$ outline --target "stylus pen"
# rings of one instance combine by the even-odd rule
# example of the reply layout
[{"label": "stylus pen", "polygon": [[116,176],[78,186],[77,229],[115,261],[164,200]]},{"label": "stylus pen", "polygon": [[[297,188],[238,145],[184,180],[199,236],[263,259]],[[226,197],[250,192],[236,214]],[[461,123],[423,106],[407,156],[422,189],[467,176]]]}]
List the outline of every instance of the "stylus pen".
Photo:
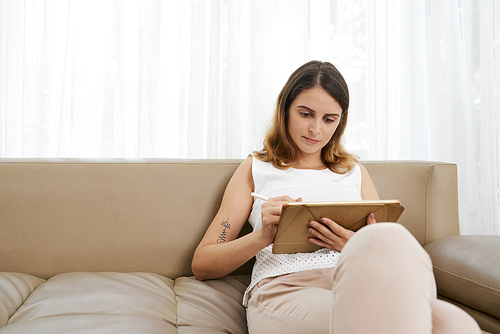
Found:
[{"label": "stylus pen", "polygon": [[270,198],[265,196],[264,196],[254,192],[252,192],[251,195],[256,198],[260,199],[264,201],[266,201]]}]

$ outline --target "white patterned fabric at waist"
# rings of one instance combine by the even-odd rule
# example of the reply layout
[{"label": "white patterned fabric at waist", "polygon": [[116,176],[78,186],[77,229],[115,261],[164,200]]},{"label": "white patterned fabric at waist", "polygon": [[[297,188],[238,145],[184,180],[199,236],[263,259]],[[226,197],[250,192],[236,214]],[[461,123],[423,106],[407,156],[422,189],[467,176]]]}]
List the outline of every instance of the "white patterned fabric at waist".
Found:
[{"label": "white patterned fabric at waist", "polygon": [[265,278],[278,276],[298,272],[315,269],[331,268],[335,266],[341,253],[330,249],[324,248],[312,253],[280,254],[272,254],[272,245],[270,245],[260,251],[256,256],[256,261],[253,267],[251,282],[245,292],[243,299],[243,306],[247,306],[251,291],[256,284],[261,280]]}]

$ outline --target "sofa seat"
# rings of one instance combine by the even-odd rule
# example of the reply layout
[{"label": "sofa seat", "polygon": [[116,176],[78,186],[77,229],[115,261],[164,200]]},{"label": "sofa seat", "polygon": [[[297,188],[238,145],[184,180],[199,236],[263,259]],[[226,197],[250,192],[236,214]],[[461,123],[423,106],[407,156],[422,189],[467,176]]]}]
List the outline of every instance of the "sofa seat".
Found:
[{"label": "sofa seat", "polygon": [[153,273],[83,272],[74,272],[56,275],[47,281],[27,274],[11,273],[0,273],[0,293],[3,297],[0,301],[0,327],[0,334],[15,333],[247,333],[245,310],[241,303],[244,291],[249,282],[249,275],[235,275],[216,280],[198,281],[193,277],[180,277],[174,280]]}]

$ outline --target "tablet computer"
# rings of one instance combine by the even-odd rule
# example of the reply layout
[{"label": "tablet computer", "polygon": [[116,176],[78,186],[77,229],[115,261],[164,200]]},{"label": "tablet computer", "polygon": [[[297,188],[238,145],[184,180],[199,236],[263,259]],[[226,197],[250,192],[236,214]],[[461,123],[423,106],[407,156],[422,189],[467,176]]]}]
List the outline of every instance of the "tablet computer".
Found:
[{"label": "tablet computer", "polygon": [[283,205],[277,232],[273,246],[273,253],[278,254],[306,252],[312,252],[322,248],[312,243],[307,239],[315,236],[308,231],[310,221],[320,221],[321,218],[329,218],[345,228],[355,231],[366,225],[368,215],[373,212],[377,222],[396,222],[404,210],[404,208],[398,200],[377,200],[373,201],[328,202],[299,202],[287,203]]}]

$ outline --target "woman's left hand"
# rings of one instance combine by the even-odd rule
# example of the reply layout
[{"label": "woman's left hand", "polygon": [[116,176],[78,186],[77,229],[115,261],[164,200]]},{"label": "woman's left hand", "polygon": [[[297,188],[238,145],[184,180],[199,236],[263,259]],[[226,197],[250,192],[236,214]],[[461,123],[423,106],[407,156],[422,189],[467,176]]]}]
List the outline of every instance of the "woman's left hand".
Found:
[{"label": "woman's left hand", "polygon": [[[320,222],[312,221],[309,223],[310,227],[309,230],[316,238],[309,238],[309,241],[319,246],[324,247],[338,251],[341,251],[347,242],[347,241],[356,233],[352,231],[344,228],[332,220],[328,218],[322,218]],[[376,223],[376,221],[373,214],[370,214],[367,219],[367,225],[370,225]]]}]

